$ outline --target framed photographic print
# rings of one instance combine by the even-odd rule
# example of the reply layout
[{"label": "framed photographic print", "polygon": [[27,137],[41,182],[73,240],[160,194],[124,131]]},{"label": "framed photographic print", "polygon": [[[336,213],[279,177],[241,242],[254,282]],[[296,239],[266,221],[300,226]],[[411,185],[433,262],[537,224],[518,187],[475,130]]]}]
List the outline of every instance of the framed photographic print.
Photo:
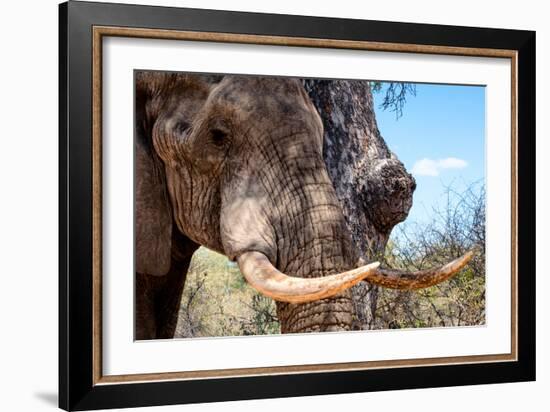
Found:
[{"label": "framed photographic print", "polygon": [[535,32],[523,31],[96,3],[72,2],[60,4],[60,408],[79,410],[535,380]]}]

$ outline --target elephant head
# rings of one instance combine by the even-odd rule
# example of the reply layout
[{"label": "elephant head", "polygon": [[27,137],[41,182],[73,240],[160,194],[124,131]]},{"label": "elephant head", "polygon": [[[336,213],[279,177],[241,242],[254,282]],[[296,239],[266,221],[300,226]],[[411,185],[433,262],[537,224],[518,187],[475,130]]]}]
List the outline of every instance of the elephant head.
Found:
[{"label": "elephant head", "polygon": [[[379,268],[377,261],[356,269],[357,255],[340,206],[323,160],[323,123],[299,80],[294,79],[245,76],[225,76],[220,82],[197,76],[173,77],[144,74],[137,79],[138,89],[142,80],[148,101],[138,118],[143,119],[144,144],[137,152],[136,174],[144,174],[138,181],[137,209],[137,272],[163,276],[169,270],[174,230],[195,243],[217,251],[238,262],[241,272],[250,284],[262,293],[275,299],[282,332],[349,330],[352,320],[352,303],[348,288],[363,280],[393,288],[425,287],[443,280],[457,272],[472,256],[467,255],[441,268],[419,273],[406,273]],[[169,96],[161,91],[171,89]]]}]

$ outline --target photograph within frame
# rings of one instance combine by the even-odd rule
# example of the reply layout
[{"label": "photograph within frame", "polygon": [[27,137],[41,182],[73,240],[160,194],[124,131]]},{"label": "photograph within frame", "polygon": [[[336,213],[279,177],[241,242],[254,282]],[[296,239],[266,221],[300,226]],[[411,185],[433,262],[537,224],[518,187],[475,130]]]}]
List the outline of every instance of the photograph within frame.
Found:
[{"label": "photograph within frame", "polygon": [[[323,331],[423,328],[485,325],[485,86],[135,70],[135,233],[136,233],[136,339],[218,337]],[[374,288],[361,282],[346,292],[352,302],[324,300],[321,305],[307,307],[307,317],[295,305],[289,318],[282,304],[248,286],[237,264],[222,257],[234,242],[247,243],[259,226],[274,221],[300,226],[285,232],[287,236],[325,226],[326,220],[342,219],[345,222],[316,237],[325,240],[302,239],[313,251],[340,249],[350,236],[362,260],[382,259],[386,265],[404,266],[400,280],[394,270],[386,283]],[[302,192],[298,200],[276,188],[274,177],[289,174],[278,183],[294,187],[293,193],[299,193],[300,181],[311,177],[301,163],[319,160],[310,186],[318,197],[324,190],[335,190],[334,213],[326,208],[326,197],[321,208],[314,205],[320,201]],[[284,267],[287,256],[300,256],[314,266],[316,258],[324,269],[334,266],[334,262],[306,253],[293,239],[284,239],[284,232],[275,235],[279,246],[295,249],[276,253],[277,245],[263,246],[254,241],[247,247],[272,249],[271,257]],[[241,196],[232,199],[238,212],[228,219],[224,246],[219,220],[231,206],[221,207],[224,186],[241,186],[231,175],[237,173],[249,186]],[[455,261],[456,269],[443,274],[425,266],[440,266],[448,261]],[[271,137],[254,155],[243,153],[257,144],[257,140]],[[409,271],[422,271],[426,279],[418,286],[405,280],[419,278]],[[269,154],[285,163],[277,172],[267,173],[265,168],[278,167],[269,157]],[[402,224],[390,239],[393,228],[411,214],[414,228]],[[397,135],[391,140],[382,138],[378,123]],[[284,138],[285,126],[306,131]],[[298,216],[309,216],[296,223],[283,214],[296,212]],[[249,228],[237,240],[233,239],[236,226]],[[208,161],[213,165],[201,171],[192,164]],[[433,159],[437,153],[454,153],[456,156]],[[256,185],[271,186],[274,198]],[[406,156],[411,174],[399,159],[399,154]],[[255,171],[252,159],[265,157]],[[424,293],[399,292],[399,290],[427,289]],[[309,277],[304,265],[298,265],[301,276]],[[418,180],[422,189],[412,203]],[[161,306],[162,314],[151,311],[152,306]],[[240,169],[238,158],[250,165]],[[279,116],[270,127],[269,116]],[[404,107],[409,99],[407,114],[403,119]],[[179,157],[169,151],[186,151]],[[217,175],[210,175],[210,170],[221,169]],[[474,255],[472,263],[462,256]],[[318,122],[308,124],[308,115]],[[184,199],[185,196],[198,196],[198,199]],[[291,318],[298,317],[301,328]],[[171,300],[170,308],[161,301]]]}]

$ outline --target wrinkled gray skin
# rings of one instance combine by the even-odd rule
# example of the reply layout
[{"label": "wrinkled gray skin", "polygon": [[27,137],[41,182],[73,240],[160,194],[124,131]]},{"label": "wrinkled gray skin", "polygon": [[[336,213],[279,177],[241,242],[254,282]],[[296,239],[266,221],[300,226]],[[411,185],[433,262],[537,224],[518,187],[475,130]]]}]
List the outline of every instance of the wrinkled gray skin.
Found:
[{"label": "wrinkled gray skin", "polygon": [[[262,251],[278,269],[291,276],[318,277],[348,270],[357,264],[357,256],[322,155],[323,129],[321,119],[300,82],[292,79],[227,76],[217,84],[220,79],[166,74],[139,73],[137,77],[136,200],[136,281],[137,339],[166,338],[173,336],[184,282],[192,253],[202,244],[233,259],[248,251]],[[350,291],[336,297],[305,304],[276,303],[282,333],[349,330],[352,322],[352,306]]]}]

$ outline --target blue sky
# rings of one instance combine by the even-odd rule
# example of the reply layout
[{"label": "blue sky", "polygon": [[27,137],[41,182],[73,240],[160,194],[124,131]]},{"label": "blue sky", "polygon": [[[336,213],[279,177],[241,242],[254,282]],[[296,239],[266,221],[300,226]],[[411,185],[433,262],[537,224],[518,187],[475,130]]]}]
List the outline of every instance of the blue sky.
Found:
[{"label": "blue sky", "polygon": [[416,96],[407,96],[402,117],[396,119],[395,113],[388,109],[384,111],[379,107],[385,94],[386,84],[382,90],[374,95],[376,117],[381,134],[390,148],[404,164],[408,171],[414,175],[417,183],[412,206],[407,222],[421,223],[431,221],[433,208],[444,204],[446,187],[451,187],[460,193],[474,182],[483,182],[485,177],[485,88],[481,86],[469,86],[422,84],[416,84]]}]

